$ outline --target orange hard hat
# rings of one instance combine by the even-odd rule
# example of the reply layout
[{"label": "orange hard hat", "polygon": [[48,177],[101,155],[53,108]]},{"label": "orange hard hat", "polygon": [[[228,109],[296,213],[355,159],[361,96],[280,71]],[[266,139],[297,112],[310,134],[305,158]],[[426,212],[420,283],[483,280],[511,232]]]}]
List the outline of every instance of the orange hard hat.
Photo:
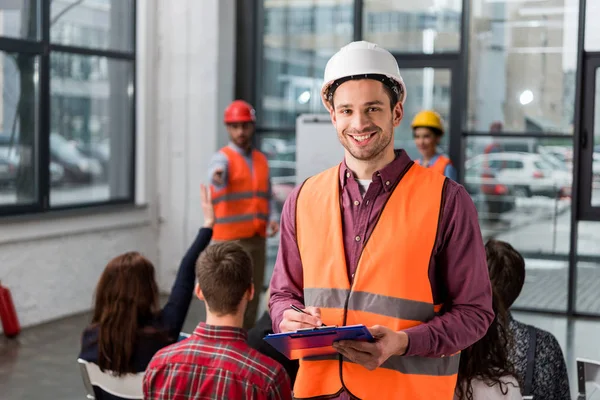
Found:
[{"label": "orange hard hat", "polygon": [[226,124],[231,123],[255,122],[255,111],[253,107],[248,103],[242,100],[235,100],[227,107],[224,113],[224,121]]}]

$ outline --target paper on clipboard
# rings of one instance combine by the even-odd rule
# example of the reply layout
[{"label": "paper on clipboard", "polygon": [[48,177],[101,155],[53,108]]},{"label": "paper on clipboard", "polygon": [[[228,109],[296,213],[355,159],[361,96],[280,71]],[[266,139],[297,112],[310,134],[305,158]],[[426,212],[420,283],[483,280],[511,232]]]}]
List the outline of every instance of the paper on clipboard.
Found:
[{"label": "paper on clipboard", "polygon": [[289,359],[292,360],[312,356],[318,356],[338,353],[332,346],[334,342],[342,340],[350,340],[373,341],[374,339],[365,325],[359,325],[343,326],[339,327],[335,326],[327,326],[310,329],[305,329],[294,332],[267,335],[264,340]]}]

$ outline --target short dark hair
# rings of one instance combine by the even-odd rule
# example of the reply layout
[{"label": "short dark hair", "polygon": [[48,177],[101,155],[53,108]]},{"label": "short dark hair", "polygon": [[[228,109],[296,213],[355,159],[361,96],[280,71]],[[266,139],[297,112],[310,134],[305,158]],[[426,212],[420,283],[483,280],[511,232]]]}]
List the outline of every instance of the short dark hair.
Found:
[{"label": "short dark hair", "polygon": [[253,272],[252,259],[246,250],[235,242],[223,242],[209,245],[200,256],[196,264],[196,275],[200,289],[209,308],[212,312],[218,315],[234,314],[237,310],[245,293],[251,288],[253,280]]},{"label": "short dark hair", "polygon": [[518,297],[521,291],[525,281],[525,261],[521,254],[516,250],[509,243],[492,239],[487,242],[485,246],[487,262],[492,289],[497,292],[501,301],[506,309],[510,308]]},{"label": "short dark hair", "polygon": [[379,75],[372,75],[374,76],[366,75],[368,76],[351,77],[343,78],[339,79],[332,84],[328,90],[326,96],[331,104],[332,108],[335,108],[334,103],[334,94],[337,89],[341,84],[346,82],[350,80],[355,80],[372,79],[378,81],[382,83],[385,91],[390,101],[390,107],[392,112],[399,100],[399,96],[401,95],[402,89],[397,83],[390,78],[383,76],[379,79]]}]

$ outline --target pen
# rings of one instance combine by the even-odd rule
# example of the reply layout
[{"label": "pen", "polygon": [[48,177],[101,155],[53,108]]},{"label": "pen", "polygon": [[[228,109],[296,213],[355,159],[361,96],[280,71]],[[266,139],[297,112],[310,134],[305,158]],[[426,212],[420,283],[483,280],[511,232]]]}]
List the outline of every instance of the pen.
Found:
[{"label": "pen", "polygon": [[[295,306],[295,305],[291,304],[293,305],[290,305],[290,308],[294,309],[293,310],[298,312],[301,313],[308,315],[311,315],[309,314]],[[325,326],[322,322],[320,326]]]}]

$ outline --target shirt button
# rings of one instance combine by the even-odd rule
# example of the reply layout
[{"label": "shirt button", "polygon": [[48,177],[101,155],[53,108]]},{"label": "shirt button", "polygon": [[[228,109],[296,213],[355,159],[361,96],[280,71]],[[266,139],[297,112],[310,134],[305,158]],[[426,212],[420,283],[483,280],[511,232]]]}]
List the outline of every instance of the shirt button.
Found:
[{"label": "shirt button", "polygon": [[348,171],[346,174],[347,179],[348,178],[350,177],[350,173]]},{"label": "shirt button", "polygon": [[370,201],[368,199],[366,202],[367,206],[368,205]]},{"label": "shirt button", "polygon": [[355,200],[354,203],[355,206],[357,206],[361,203],[359,201]]},{"label": "shirt button", "polygon": [[380,176],[380,173],[378,171],[377,176]]},{"label": "shirt button", "polygon": [[360,236],[356,236],[355,239],[358,243],[360,240]]},{"label": "shirt button", "polygon": [[385,184],[389,186],[390,185],[390,181],[386,181]]}]

